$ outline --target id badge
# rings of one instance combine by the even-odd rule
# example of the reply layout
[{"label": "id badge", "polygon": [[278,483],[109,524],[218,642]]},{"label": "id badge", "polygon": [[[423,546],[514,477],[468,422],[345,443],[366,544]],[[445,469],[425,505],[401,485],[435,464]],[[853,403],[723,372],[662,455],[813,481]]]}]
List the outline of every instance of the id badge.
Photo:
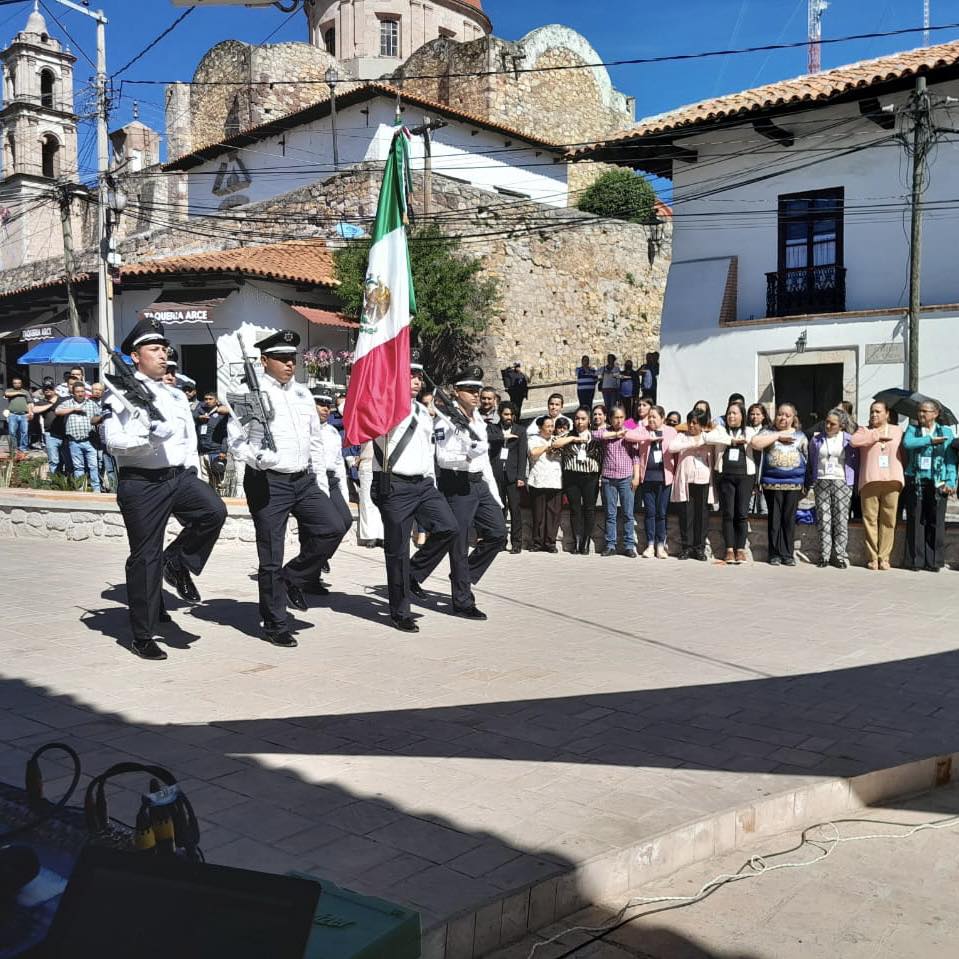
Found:
[{"label": "id badge", "polygon": [[919,464],[920,470],[924,472],[929,472],[932,468],[932,458],[931,454],[926,454],[921,456],[920,455]]},{"label": "id badge", "polygon": [[208,424],[204,423],[205,424],[201,424],[200,433],[200,435],[206,435],[207,433],[208,428]]},{"label": "id badge", "polygon": [[739,462],[741,450],[737,448],[730,448],[728,452],[728,458],[730,462]]},{"label": "id badge", "polygon": [[505,462],[508,458],[509,454],[509,450],[504,446],[500,453],[500,460]]},{"label": "id badge", "polygon": [[575,455],[578,462],[585,462],[587,458],[587,451],[586,447],[582,445],[578,445],[576,449]]},{"label": "id badge", "polygon": [[889,469],[890,463],[890,458],[888,454],[880,454],[878,461],[878,465],[880,469]]},{"label": "id badge", "polygon": [[663,460],[663,456],[662,451],[658,449],[654,449],[652,452],[653,462],[657,465],[661,464]]}]

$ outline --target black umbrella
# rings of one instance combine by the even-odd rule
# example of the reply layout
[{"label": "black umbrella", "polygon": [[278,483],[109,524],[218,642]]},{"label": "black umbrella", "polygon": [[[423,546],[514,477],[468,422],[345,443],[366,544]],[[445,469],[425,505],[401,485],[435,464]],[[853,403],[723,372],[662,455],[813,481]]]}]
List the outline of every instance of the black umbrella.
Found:
[{"label": "black umbrella", "polygon": [[883,402],[890,411],[894,411],[908,419],[917,420],[919,407],[926,403],[932,403],[938,406],[940,410],[938,422],[944,425],[950,426],[959,423],[956,416],[950,409],[933,398],[921,393],[899,388],[889,388],[881,391],[874,395],[874,400]]}]

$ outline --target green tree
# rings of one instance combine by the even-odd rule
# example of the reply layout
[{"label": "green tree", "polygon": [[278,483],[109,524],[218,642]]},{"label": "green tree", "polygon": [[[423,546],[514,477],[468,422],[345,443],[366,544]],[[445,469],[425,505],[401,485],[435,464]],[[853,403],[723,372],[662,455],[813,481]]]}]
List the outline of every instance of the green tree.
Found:
[{"label": "green tree", "polygon": [[653,221],[655,205],[657,198],[654,190],[645,178],[626,169],[616,169],[602,174],[583,192],[577,204],[579,210],[607,217],[626,220],[638,223],[648,223]]},{"label": "green tree", "polygon": [[[424,365],[432,377],[440,384],[447,383],[458,368],[476,358],[479,341],[498,298],[498,285],[495,280],[481,275],[482,261],[462,254],[460,240],[445,235],[434,225],[411,231],[409,243],[412,272],[418,312],[412,319],[413,340],[422,352]],[[352,243],[334,252],[336,276],[340,283],[338,290],[346,315],[358,318],[362,310],[364,281],[369,251],[369,241]]]}]

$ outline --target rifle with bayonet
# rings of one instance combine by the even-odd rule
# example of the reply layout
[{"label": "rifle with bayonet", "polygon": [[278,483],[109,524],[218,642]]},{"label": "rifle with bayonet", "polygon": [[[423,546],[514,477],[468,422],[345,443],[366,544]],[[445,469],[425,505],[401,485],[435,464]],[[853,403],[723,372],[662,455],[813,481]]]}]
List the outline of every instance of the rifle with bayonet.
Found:
[{"label": "rifle with bayonet", "polygon": [[261,449],[266,448],[275,453],[277,449],[270,425],[276,413],[268,395],[262,391],[252,358],[248,356],[241,336],[237,334],[244,366],[243,382],[247,385],[249,393],[228,393],[226,399],[235,416],[245,428],[253,424],[255,428],[250,430],[250,438],[257,430],[261,435]]},{"label": "rifle with bayonet", "polygon": [[104,378],[114,393],[128,408],[134,416],[138,416],[140,411],[145,412],[151,421],[164,422],[165,418],[155,404],[155,396],[143,382],[138,379],[124,360],[121,351],[111,348],[98,332],[97,338],[110,355],[114,370],[113,374],[104,374]]}]

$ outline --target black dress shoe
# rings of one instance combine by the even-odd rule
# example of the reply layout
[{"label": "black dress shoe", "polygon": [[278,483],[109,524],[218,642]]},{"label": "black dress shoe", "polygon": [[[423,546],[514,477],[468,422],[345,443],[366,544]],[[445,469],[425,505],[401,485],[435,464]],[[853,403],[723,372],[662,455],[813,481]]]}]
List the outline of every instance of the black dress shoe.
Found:
[{"label": "black dress shoe", "polygon": [[588,555],[590,552],[590,542],[588,539],[579,544],[577,552],[581,555]]},{"label": "black dress shoe", "polygon": [[826,568],[829,566],[829,562],[826,559],[822,558],[817,562],[817,567],[823,569],[821,568]]},{"label": "black dress shoe", "polygon": [[330,591],[329,587],[321,580],[315,582],[309,583],[302,587],[302,592],[314,595],[320,595],[322,596],[329,595]]},{"label": "black dress shoe", "polygon": [[677,557],[677,559],[682,560],[688,560],[691,555],[691,550],[683,548],[680,552]]},{"label": "black dress shoe", "polygon": [[554,554],[558,554],[558,547],[555,545],[551,545],[543,547],[543,551],[549,553]]},{"label": "black dress shoe", "polygon": [[518,555],[522,553],[522,546],[514,546],[510,549],[510,553],[514,555]]},{"label": "black dress shoe", "polygon": [[488,619],[487,615],[480,611],[475,605],[467,608],[461,608],[453,607],[453,611],[454,615],[464,618],[480,621],[484,621]]},{"label": "black dress shoe", "polygon": [[637,553],[635,549],[629,549],[625,550],[623,555],[628,558],[637,558]]},{"label": "black dress shoe", "polygon": [[613,548],[606,548],[601,555],[604,557],[611,557],[616,555],[616,550]]},{"label": "black dress shoe", "polygon": [[201,598],[188,571],[182,567],[171,561],[165,561],[163,569],[163,577],[166,583],[173,588],[184,601],[192,604],[201,603]]},{"label": "black dress shoe", "polygon": [[419,633],[419,628],[413,617],[391,616],[391,622],[395,629],[405,632],[412,633]]},{"label": "black dress shoe", "polygon": [[162,661],[168,658],[167,653],[161,649],[153,639],[149,639],[144,641],[133,641],[130,648],[135,655],[143,659],[151,661]]},{"label": "black dress shoe", "polygon": [[417,581],[412,577],[410,577],[409,584],[409,590],[412,595],[420,599],[425,599],[427,594],[418,581]]},{"label": "black dress shoe", "polygon": [[298,646],[297,641],[289,630],[285,629],[279,630],[270,630],[268,629],[264,631],[265,638],[273,645],[283,648],[294,648]]},{"label": "black dress shoe", "polygon": [[692,559],[702,562],[706,562],[708,558],[704,549],[696,549],[692,550],[690,555]]},{"label": "black dress shoe", "polygon": [[288,604],[300,611],[307,611],[309,608],[301,588],[292,582],[286,582],[286,589]]}]

